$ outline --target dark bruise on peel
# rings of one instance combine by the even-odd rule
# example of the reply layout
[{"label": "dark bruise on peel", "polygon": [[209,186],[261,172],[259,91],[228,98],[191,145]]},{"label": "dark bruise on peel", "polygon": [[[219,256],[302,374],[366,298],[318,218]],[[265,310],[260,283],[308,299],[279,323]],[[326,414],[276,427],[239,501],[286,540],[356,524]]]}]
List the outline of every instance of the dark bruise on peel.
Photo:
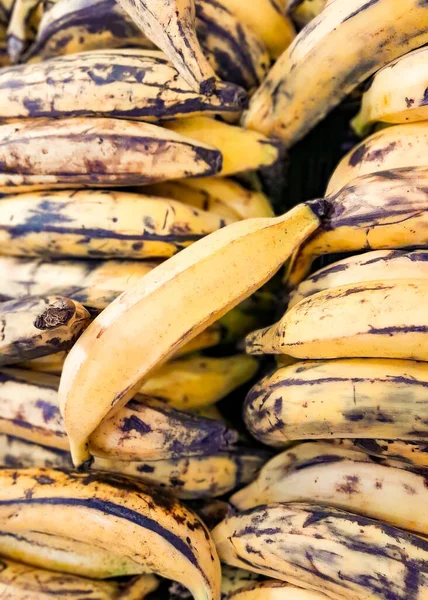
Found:
[{"label": "dark bruise on peel", "polygon": [[357,16],[379,2],[381,1],[379,0],[368,0],[366,3],[346,17],[342,22],[343,23]]}]

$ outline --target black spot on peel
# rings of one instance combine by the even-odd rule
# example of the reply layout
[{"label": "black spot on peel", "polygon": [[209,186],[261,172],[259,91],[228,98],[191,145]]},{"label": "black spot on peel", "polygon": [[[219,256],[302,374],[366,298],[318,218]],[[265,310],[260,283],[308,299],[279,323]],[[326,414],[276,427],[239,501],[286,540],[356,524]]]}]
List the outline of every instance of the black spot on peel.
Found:
[{"label": "black spot on peel", "polygon": [[353,167],[357,166],[362,160],[364,157],[367,150],[366,146],[365,144],[361,144],[353,151],[348,160],[349,165]]},{"label": "black spot on peel", "polygon": [[125,433],[132,432],[132,431],[136,432],[141,435],[145,435],[152,432],[152,428],[149,424],[144,422],[135,415],[133,415],[124,419],[120,429]]},{"label": "black spot on peel", "polygon": [[155,472],[155,467],[152,466],[147,464],[142,464],[137,466],[137,471],[144,473],[151,473]]},{"label": "black spot on peel", "polygon": [[43,418],[45,423],[49,423],[51,420],[56,419],[60,417],[60,412],[58,407],[50,403],[43,400],[36,400],[36,407],[42,410]]},{"label": "black spot on peel", "polygon": [[37,476],[33,478],[41,485],[51,485],[55,483],[55,479],[52,478],[46,475],[40,475],[42,476]]}]

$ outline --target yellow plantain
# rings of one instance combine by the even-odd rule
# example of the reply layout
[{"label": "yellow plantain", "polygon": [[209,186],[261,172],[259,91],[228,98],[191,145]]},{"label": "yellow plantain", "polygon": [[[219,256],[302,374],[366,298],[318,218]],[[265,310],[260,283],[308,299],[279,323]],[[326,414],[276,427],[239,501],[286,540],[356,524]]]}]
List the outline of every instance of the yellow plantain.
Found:
[{"label": "yellow plantain", "polygon": [[288,307],[290,309],[304,299],[324,290],[350,284],[378,280],[387,281],[401,279],[428,279],[428,250],[403,251],[395,250],[379,250],[351,256],[331,264],[314,273],[300,284],[295,290],[291,292]]},{"label": "yellow plantain", "polygon": [[195,5],[194,0],[151,0],[150,8],[144,0],[118,0],[120,5],[130,16],[149,39],[165,52],[177,69],[181,76],[185,79],[195,92],[208,95],[212,93],[215,85],[216,75],[203,53],[198,41],[195,28]]},{"label": "yellow plantain", "polygon": [[[190,456],[205,456],[227,448],[236,441],[236,433],[220,421],[204,418],[191,413],[178,411],[159,401],[143,396],[139,396],[113,416],[107,419],[91,434],[90,448],[94,455],[110,459],[139,461],[172,459]],[[62,450],[68,450],[69,446],[62,418],[59,411],[57,390],[59,378],[48,374],[16,369],[3,369],[0,374],[0,403],[1,407],[0,432],[45,446]]]},{"label": "yellow plantain", "polygon": [[365,92],[362,99],[360,111],[351,123],[353,128],[359,136],[365,136],[376,122],[391,123],[405,123],[428,120],[426,91],[428,84],[425,68],[427,57],[427,48],[421,48],[407,54],[386,66],[376,73],[369,87]]},{"label": "yellow plantain", "polygon": [[[158,183],[147,187],[147,193],[172,198],[210,212],[214,212],[222,216],[237,216],[242,219],[275,216],[269,200],[265,194],[247,189],[242,184],[227,178],[217,177],[211,178],[186,179],[178,181]],[[144,192],[144,188],[140,190]]]},{"label": "yellow plantain", "polygon": [[312,590],[303,589],[287,583],[272,579],[264,582],[254,584],[247,588],[239,589],[228,596],[228,600],[328,600],[328,596]]},{"label": "yellow plantain", "polygon": [[33,529],[36,522],[38,533],[50,534],[96,546],[105,550],[111,550],[113,540],[116,553],[129,558],[141,565],[143,571],[150,572],[178,581],[188,587],[196,600],[220,600],[220,566],[214,545],[204,524],[196,515],[169,496],[164,496],[154,489],[150,490],[142,483],[105,474],[74,474],[48,469],[4,470],[0,470],[0,527],[4,532],[23,533]]},{"label": "yellow plantain", "polygon": [[39,297],[35,296],[28,296],[21,299],[0,303],[0,319],[1,325],[0,348],[0,365],[7,365],[48,355],[71,347],[90,321],[91,315],[81,304],[72,300],[58,296]]},{"label": "yellow plantain", "polygon": [[428,240],[427,228],[428,224],[428,169],[420,167],[398,169],[362,176],[347,185],[338,192],[326,197],[327,215],[319,230],[293,255],[288,268],[286,285],[289,290],[295,288],[307,275],[315,258],[323,255],[344,252],[352,252],[426,245]]},{"label": "yellow plantain", "polygon": [[[391,61],[428,42],[428,6],[419,0],[348,0],[347,2],[337,1],[328,4],[322,12],[298,34],[294,41],[278,60],[261,86],[251,100],[249,109],[244,118],[245,126],[265,134],[280,137],[289,147],[301,139],[355,88],[369,76]],[[348,48],[347,52],[338,55],[338,48]]]},{"label": "yellow plantain", "polygon": [[14,0],[12,11],[8,20],[7,27],[7,47],[9,56],[12,63],[16,63],[35,39],[38,27],[43,11],[43,0]]},{"label": "yellow plantain", "polygon": [[325,594],[333,600],[358,600],[367,599],[385,600],[389,598],[408,600],[412,597],[422,600],[428,598],[428,543],[427,539],[381,522],[340,510],[315,504],[293,503],[276,503],[260,507],[227,518],[214,529],[213,536],[221,560],[228,564],[247,569]]},{"label": "yellow plantain", "polygon": [[[159,266],[143,278],[140,284],[127,291],[102,312],[69,354],[64,365],[60,387],[61,407],[75,465],[79,465],[91,458],[86,444],[92,432],[109,413],[116,411],[130,399],[150,372],[207,327],[259,288],[274,275],[296,246],[317,228],[324,205],[308,203],[297,207],[282,217],[271,219],[254,219],[237,222],[199,241]],[[123,348],[120,354],[112,349]]]},{"label": "yellow plantain", "polygon": [[60,119],[30,119],[22,122],[0,126],[0,193],[9,193],[38,189],[123,186],[137,185],[186,176],[211,175],[221,170],[222,161],[220,151],[152,124],[118,119],[81,117]]},{"label": "yellow plantain", "polygon": [[[3,70],[0,74],[0,119],[14,119],[44,117],[54,118],[80,116],[96,116],[155,121],[204,114],[238,114],[245,107],[247,100],[246,92],[233,84],[217,82],[210,97],[195,94],[161,52],[138,49],[117,49],[86,52],[59,57],[35,64],[25,64]],[[46,96],[46,79],[54,91]]]},{"label": "yellow plantain", "polygon": [[340,162],[332,174],[326,192],[327,196],[338,192],[341,188],[349,184],[362,175],[372,174],[391,169],[417,167],[427,167],[426,151],[428,146],[428,123],[422,122],[388,127],[374,133],[352,149]]},{"label": "yellow plantain", "polygon": [[165,122],[164,127],[177,134],[196,140],[204,145],[208,142],[222,153],[223,165],[219,175],[230,175],[250,170],[254,170],[269,166],[279,161],[282,157],[281,144],[260,134],[205,117],[196,117],[188,119]]},{"label": "yellow plantain", "polygon": [[[300,461],[295,458],[294,447],[275,457],[265,465],[254,482],[233,495],[231,503],[241,511],[260,505],[267,505],[276,502],[310,502],[339,508],[375,519],[424,535],[428,534],[428,514],[426,508],[428,500],[428,488],[423,474],[371,462],[366,455],[347,457],[346,450],[333,448],[325,443],[326,448],[312,459]],[[294,459],[288,458],[290,453]]]},{"label": "yellow plantain", "polygon": [[158,587],[158,582],[155,577],[148,575],[136,578],[127,583],[105,582],[98,582],[74,575],[58,573],[40,568],[33,568],[5,558],[0,558],[0,597],[4,600],[49,600],[53,597],[59,597],[64,600],[73,600],[78,596],[90,600],[141,600]]},{"label": "yellow plantain", "polygon": [[251,357],[241,354],[229,357],[213,358],[195,354],[168,362],[156,370],[152,374],[141,386],[140,392],[151,397],[163,399],[176,408],[184,410],[191,410],[212,405],[252,378],[258,370],[258,362]]},{"label": "yellow plantain", "polygon": [[128,193],[124,191],[96,190],[60,191],[31,192],[3,198],[0,202],[0,252],[7,255],[64,258],[125,258],[129,259],[168,258],[193,242],[233,221],[189,206],[177,201]]},{"label": "yellow plantain", "polygon": [[295,32],[294,27],[291,21],[280,8],[276,5],[275,0],[258,0],[250,5],[245,4],[240,0],[218,0],[219,4],[236,16],[240,22],[249,26],[254,32],[265,44],[271,56],[275,59],[279,57],[282,53],[290,44],[295,36]]},{"label": "yellow plantain", "polygon": [[[250,432],[257,440],[275,447],[283,447],[293,440],[357,438],[379,438],[403,440],[426,441],[428,426],[421,417],[425,410],[428,379],[428,367],[427,363],[399,360],[363,359],[308,361],[281,368],[264,378],[252,388],[246,399],[244,410],[245,421]],[[419,461],[423,453],[423,446],[419,451]]]},{"label": "yellow plantain", "polygon": [[[170,491],[176,497],[186,499],[212,498],[223,495],[241,486],[251,482],[269,455],[263,451],[238,448],[201,457],[181,458],[152,461],[122,461],[118,459],[95,457],[93,466],[94,470],[118,474],[134,478]],[[71,457],[67,451],[40,445],[0,433],[0,468],[19,468],[48,467],[68,470],[72,469]],[[51,562],[49,568],[63,570],[92,577],[108,577],[116,575],[138,573],[140,570],[132,570],[133,565],[125,564],[123,560],[117,563],[115,556],[105,563],[103,556],[96,560],[88,561],[83,565],[78,561],[73,571],[71,566],[66,569],[58,567]],[[5,554],[5,548],[10,549],[6,555],[37,566],[43,566],[42,558],[39,563],[27,557],[31,551],[22,540],[6,539],[0,535],[0,554]],[[18,550],[23,552],[25,544],[26,560],[17,554]],[[83,555],[74,548],[74,554]],[[31,552],[36,551],[38,547],[34,547]],[[62,557],[56,557],[59,563]],[[15,554],[11,553],[15,547]]]},{"label": "yellow plantain", "polygon": [[428,302],[428,281],[424,279],[400,279],[387,281],[359,282],[325,290],[305,299],[285,313],[281,320],[270,327],[254,332],[247,337],[247,351],[251,354],[269,353],[290,355],[296,358],[322,359],[355,357],[392,358],[428,361],[428,347],[427,342],[428,324],[426,307]]},{"label": "yellow plantain", "polygon": [[398,463],[407,465],[418,468],[421,467],[425,469],[428,468],[428,444],[423,442],[416,442],[397,439],[393,440],[377,439],[334,439],[332,443],[361,452],[363,452],[370,456],[374,456],[383,460],[394,460]]},{"label": "yellow plantain", "polygon": [[83,260],[54,261],[39,259],[30,259],[0,256],[0,279],[2,283],[0,299],[5,300],[27,296],[43,296],[54,294],[69,297],[92,309],[100,310],[104,308],[129,286],[140,279],[159,263],[152,261],[107,261]]}]

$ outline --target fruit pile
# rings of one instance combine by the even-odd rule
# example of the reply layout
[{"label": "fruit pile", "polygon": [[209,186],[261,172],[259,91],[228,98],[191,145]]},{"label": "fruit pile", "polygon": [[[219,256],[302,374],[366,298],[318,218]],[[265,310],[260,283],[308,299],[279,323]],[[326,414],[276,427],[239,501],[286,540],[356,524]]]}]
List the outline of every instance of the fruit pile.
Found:
[{"label": "fruit pile", "polygon": [[[51,598],[113,600],[428,600],[428,173],[427,169],[428,125],[428,2],[413,0],[223,0],[0,0],[0,585],[0,600],[47,600]],[[360,139],[330,174],[324,197],[307,200],[276,217],[267,190],[286,171],[286,151],[300,141],[351,93],[359,108],[350,125]]]}]

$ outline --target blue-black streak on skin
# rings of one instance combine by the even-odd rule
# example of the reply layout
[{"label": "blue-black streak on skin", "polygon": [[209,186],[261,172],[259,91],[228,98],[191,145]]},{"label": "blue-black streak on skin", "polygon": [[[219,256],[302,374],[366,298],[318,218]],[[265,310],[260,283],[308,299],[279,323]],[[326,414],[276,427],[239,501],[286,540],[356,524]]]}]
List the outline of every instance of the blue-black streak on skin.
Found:
[{"label": "blue-black streak on skin", "polygon": [[[144,405],[135,401],[128,402],[127,407],[137,413],[145,412],[145,406],[152,410],[165,415],[170,423],[169,433],[163,431],[164,446],[170,453],[172,457],[179,458],[190,454],[209,455],[236,443],[237,435],[235,431],[226,427],[222,422],[210,419],[175,409],[163,403],[145,398]],[[181,431],[183,427],[193,434],[193,439],[181,441],[176,435],[175,431]],[[128,432],[132,424],[124,422],[125,429],[124,434]],[[148,425],[144,423],[143,434],[149,433],[147,429]]]},{"label": "blue-black streak on skin", "polygon": [[41,336],[35,336],[32,338],[17,340],[8,344],[7,352],[0,353],[0,366],[10,365],[15,363],[42,357],[50,355],[57,352],[71,348],[79,334],[76,334],[68,338],[64,337],[53,337],[40,344]]},{"label": "blue-black streak on skin", "polygon": [[[221,79],[232,82],[246,89],[259,85],[261,82],[256,71],[248,44],[246,34],[237,20],[237,31],[238,37],[233,36],[228,29],[224,29],[219,22],[210,19],[204,10],[203,3],[196,3],[197,27],[197,34],[202,47],[206,55],[212,55],[218,66],[217,73]],[[229,49],[229,53],[219,50],[214,50],[207,41],[210,36],[214,36],[223,42],[227,41]],[[224,7],[220,5],[214,0],[205,0],[205,3],[213,6],[219,11],[229,13]]]},{"label": "blue-black streak on skin", "polygon": [[[24,116],[17,114],[15,118],[99,116],[135,119],[139,118],[172,119],[184,114],[197,113],[208,111],[225,112],[235,112],[243,110],[248,105],[248,96],[244,90],[232,84],[225,83],[223,88],[214,90],[210,98],[193,94],[189,99],[189,91],[167,85],[166,87],[155,84],[149,84],[144,81],[146,72],[154,69],[146,65],[140,68],[129,65],[111,64],[111,57],[107,57],[108,62],[95,64],[92,68],[81,66],[77,69],[86,74],[99,87],[117,82],[126,81],[131,85],[130,79],[134,79],[136,84],[159,88],[156,98],[142,98],[142,106],[138,106],[138,95],[142,93],[143,87],[139,86],[133,109],[121,109],[119,96],[115,103],[120,107],[112,110],[105,110],[101,107],[89,106],[85,108],[80,108],[71,106],[67,109],[56,110],[52,101],[51,108],[45,109],[46,101],[44,97],[23,100],[23,104],[29,113]],[[27,84],[25,79],[6,79],[3,73],[3,81],[0,85],[0,89],[12,90],[26,87],[30,90],[31,84]],[[169,90],[173,92],[175,96],[174,102],[168,99],[167,94]],[[12,78],[20,75],[15,68],[10,70]],[[52,100],[60,98],[63,94],[57,94]],[[53,85],[58,86],[58,81],[51,80]],[[160,60],[156,63],[165,64],[166,60]],[[58,65],[61,69],[64,63],[59,61]],[[49,85],[50,80],[49,75],[46,81]],[[80,107],[85,102],[79,102]],[[70,68],[74,65],[70,62]]]},{"label": "blue-black streak on skin", "polygon": [[368,0],[367,2],[358,9],[353,12],[346,17],[342,22],[343,23],[355,17],[371,7],[379,2],[381,0]]},{"label": "blue-black streak on skin", "polygon": [[[406,574],[403,593],[394,589],[391,580],[381,574],[369,575],[363,573],[353,576],[345,571],[341,571],[340,580],[345,582],[350,581],[374,592],[376,596],[385,600],[417,600],[422,582],[421,575],[428,575],[428,562],[422,559],[418,560],[410,558],[403,547],[413,547],[428,553],[428,541],[425,539],[381,522],[361,516],[348,513],[339,509],[332,510],[318,505],[313,505],[305,510],[308,514],[303,527],[316,527],[320,524],[330,530],[332,538],[353,552],[384,558],[392,563],[397,562],[404,565],[406,569]],[[257,536],[272,535],[269,530],[261,528],[268,515],[269,507],[261,506],[241,512],[241,516],[252,516],[253,525],[249,525],[239,531],[235,531],[232,537]],[[341,520],[353,522],[360,528],[360,534],[365,534],[365,528],[374,529],[379,529],[383,535],[389,537],[390,542],[382,545],[376,545],[364,540],[360,536],[351,536],[343,534],[338,527]],[[327,562],[330,554],[332,559],[334,554],[315,547],[309,548],[305,546],[302,550],[305,558],[312,562],[313,558],[317,558],[323,562]],[[319,577],[336,585],[339,581],[319,571],[315,572],[299,563],[295,565],[313,576]],[[253,565],[246,558],[242,559],[238,551],[237,557],[246,564]],[[281,526],[275,533],[281,534],[283,530]],[[291,564],[291,560],[285,555],[284,560]],[[283,504],[284,508],[288,511],[289,505]],[[317,534],[312,532],[313,537],[317,539]],[[285,532],[288,532],[288,523],[285,527]],[[275,505],[280,507],[282,502]]]},{"label": "blue-black streak on skin", "polygon": [[19,499],[4,501],[0,501],[0,506],[20,506],[22,505],[47,506],[81,507],[133,523],[139,527],[148,530],[164,539],[186,558],[191,564],[199,570],[205,579],[207,579],[199,564],[197,558],[190,546],[185,543],[181,538],[162,526],[154,520],[139,513],[131,509],[101,499],[93,498],[84,499],[72,498],[30,498],[28,499]]},{"label": "blue-black streak on skin", "polygon": [[[104,141],[109,141],[117,152],[126,152],[130,151],[144,155],[161,155],[172,145],[182,148],[186,147],[190,148],[194,155],[195,161],[205,163],[207,170],[202,174],[207,175],[214,175],[222,169],[222,155],[220,151],[199,146],[198,141],[194,143],[153,138],[149,136],[123,136],[106,132],[100,134],[87,132],[81,135],[68,136],[64,134],[55,136],[56,141],[63,139],[67,141],[91,143],[95,146],[99,144],[101,137]],[[137,185],[138,181],[145,182],[155,181],[158,179],[147,173],[109,173],[100,155],[100,160],[95,159],[87,160],[86,169],[81,171],[53,171],[49,174],[57,176],[59,183],[65,178],[79,176],[79,183],[85,182],[89,184],[95,181],[99,183],[104,180],[111,181],[113,177],[117,184]],[[5,160],[0,160],[0,174],[38,175],[30,159],[27,163],[15,155],[15,163],[8,164]],[[0,144],[7,149],[9,143],[28,147],[30,141],[25,137],[12,137]],[[46,143],[50,143],[50,138],[46,136]]]},{"label": "blue-black streak on skin", "polygon": [[[40,382],[34,383],[29,382],[26,378],[26,371],[22,369],[22,377],[19,376],[16,371],[11,372],[7,369],[0,369],[0,384],[11,382],[33,386],[37,386],[38,389],[58,390],[59,378],[55,377],[52,377],[52,383],[48,383],[43,379],[41,378]],[[32,373],[30,370],[29,372],[31,375]]]}]

